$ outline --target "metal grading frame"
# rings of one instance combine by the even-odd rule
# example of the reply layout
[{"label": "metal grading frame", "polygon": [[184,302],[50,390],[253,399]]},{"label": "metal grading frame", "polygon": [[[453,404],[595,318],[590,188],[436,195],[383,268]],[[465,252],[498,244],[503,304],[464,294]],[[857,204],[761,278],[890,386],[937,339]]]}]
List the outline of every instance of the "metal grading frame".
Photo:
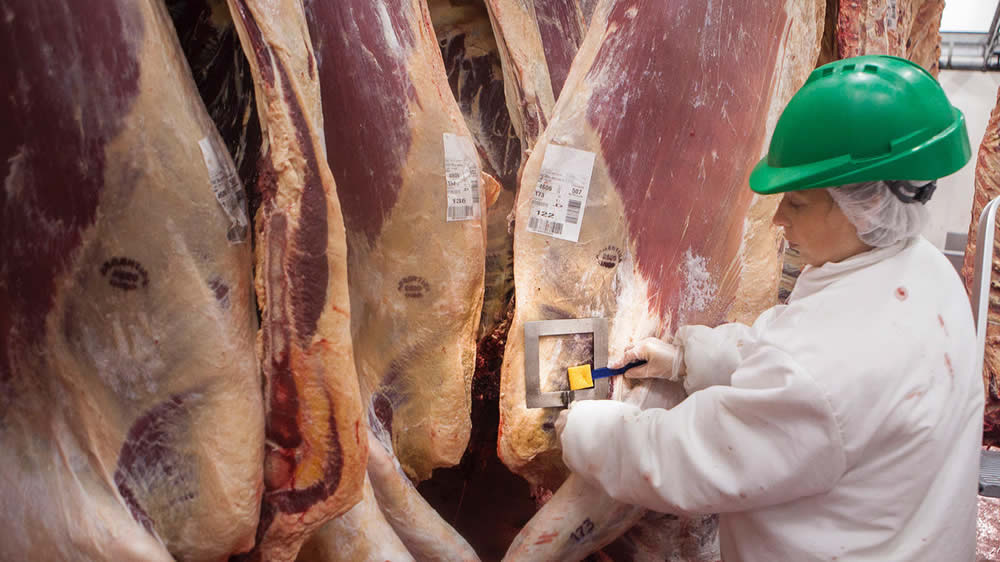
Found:
[{"label": "metal grading frame", "polygon": [[541,337],[593,333],[593,365],[595,369],[607,366],[608,354],[608,321],[603,318],[585,318],[536,321],[526,322],[524,327],[525,347],[524,363],[526,402],[527,408],[566,407],[574,400],[601,399],[608,397],[610,383],[607,378],[596,380],[593,388],[581,390],[569,390],[546,392],[540,390],[540,370],[539,341]]}]

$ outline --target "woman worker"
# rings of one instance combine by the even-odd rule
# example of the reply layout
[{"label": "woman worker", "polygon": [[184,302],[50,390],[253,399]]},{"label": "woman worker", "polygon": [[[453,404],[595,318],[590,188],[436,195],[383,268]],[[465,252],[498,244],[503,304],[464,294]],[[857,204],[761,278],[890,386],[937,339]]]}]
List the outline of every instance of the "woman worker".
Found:
[{"label": "woman worker", "polygon": [[970,304],[957,274],[943,255],[919,235],[936,179],[955,172],[969,160],[970,150],[963,117],[930,74],[907,60],[886,56],[862,56],[817,68],[780,116],[767,155],[750,174],[750,189],[761,194],[785,193],[773,221],[808,263],[786,303],[764,312],[752,325],[684,326],[670,344],[650,337],[628,350],[619,365],[640,358],[649,362],[626,373],[631,378],[656,377],[682,381],[690,396],[674,408],[644,410],[618,401],[584,401],[563,412],[557,423],[566,465],[620,501],[674,514],[720,514],[720,541],[724,561],[972,561],[975,553],[978,468],[984,400],[982,383],[974,361],[974,331]]}]

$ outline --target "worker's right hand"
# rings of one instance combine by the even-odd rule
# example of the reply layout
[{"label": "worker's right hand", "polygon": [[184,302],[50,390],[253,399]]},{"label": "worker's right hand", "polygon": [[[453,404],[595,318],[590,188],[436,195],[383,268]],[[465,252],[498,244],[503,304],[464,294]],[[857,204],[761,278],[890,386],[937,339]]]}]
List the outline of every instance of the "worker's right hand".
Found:
[{"label": "worker's right hand", "polygon": [[614,368],[618,368],[634,361],[641,360],[647,360],[646,364],[628,370],[623,374],[628,378],[660,378],[678,382],[684,374],[682,353],[678,347],[653,337],[648,337],[627,348],[621,361],[610,366]]}]

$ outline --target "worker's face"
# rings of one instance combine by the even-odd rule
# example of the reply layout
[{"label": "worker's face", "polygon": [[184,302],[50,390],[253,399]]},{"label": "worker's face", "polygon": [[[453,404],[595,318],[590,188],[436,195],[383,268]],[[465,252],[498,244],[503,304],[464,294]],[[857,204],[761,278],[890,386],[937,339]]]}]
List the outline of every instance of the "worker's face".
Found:
[{"label": "worker's face", "polygon": [[811,189],[785,193],[773,219],[774,224],[783,227],[785,236],[791,247],[799,252],[805,262],[816,267],[828,262],[837,262],[871,249],[858,238],[856,230],[825,189]]}]

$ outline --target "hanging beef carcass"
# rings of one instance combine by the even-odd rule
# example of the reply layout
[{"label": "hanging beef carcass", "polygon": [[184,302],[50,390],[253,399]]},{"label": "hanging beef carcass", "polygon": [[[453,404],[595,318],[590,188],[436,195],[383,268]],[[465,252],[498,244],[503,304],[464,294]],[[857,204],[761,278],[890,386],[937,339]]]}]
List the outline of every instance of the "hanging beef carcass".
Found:
[{"label": "hanging beef carcass", "polygon": [[[994,198],[1000,196],[1000,91],[996,106],[993,110],[978,152],[975,173],[975,187],[968,240],[962,273],[969,291],[973,289],[977,238],[980,216],[984,207]],[[984,445],[1000,445],[1000,321],[1000,286],[994,281],[990,287],[989,308],[983,374],[986,402],[984,422]],[[994,275],[1000,268],[1000,235],[994,243],[992,264]]]},{"label": "hanging beef carcass", "polygon": [[544,51],[532,0],[484,0],[489,12],[503,69],[505,97],[512,123],[524,149],[530,151],[547,123],[554,104],[554,98]]},{"label": "hanging beef carcass", "polygon": [[[938,62],[940,54],[940,37],[939,30],[944,4],[943,0],[840,0],[831,4],[836,10],[836,44],[839,58],[846,58],[860,55],[885,54],[907,58],[923,66],[936,76],[938,72]],[[833,20],[834,14],[827,14],[827,20]]]},{"label": "hanging beef carcass", "polygon": [[[600,317],[609,319],[610,357],[619,356],[627,344],[648,335],[666,336],[685,323],[716,323],[729,319],[749,320],[775,302],[779,241],[769,222],[777,198],[752,198],[745,182],[751,168],[765,151],[768,132],[787,101],[814,67],[823,27],[824,4],[817,0],[774,1],[766,5],[605,1],[599,4],[548,127],[525,168],[517,209],[515,240],[515,317],[505,350],[500,451],[505,464],[535,483],[554,489],[565,476],[552,426],[558,410],[525,408],[523,323],[530,320]],[[642,518],[643,510],[619,504],[572,475],[522,532],[508,553],[511,559],[578,559],[612,540]],[[567,389],[566,367],[591,360],[591,343],[578,336],[541,342],[541,389]],[[651,407],[672,406],[683,397],[683,391],[666,383],[617,383],[612,396]],[[677,524],[704,529],[714,523],[710,520]],[[548,199],[552,191],[564,191],[559,201]]]},{"label": "hanging beef carcass", "polygon": [[371,413],[370,422],[390,435],[392,448],[407,473],[419,480],[428,477],[433,468],[458,463],[469,436],[469,395],[483,287],[485,236],[478,158],[468,130],[450,90],[426,6],[420,0],[339,1],[333,2],[309,1],[306,8],[322,91],[324,126],[328,161],[336,179],[347,230],[354,351],[364,399]]},{"label": "hanging beef carcass", "polygon": [[243,46],[251,63],[258,100],[258,113],[265,142],[260,157],[258,187],[262,199],[256,217],[256,288],[262,323],[258,344],[265,381],[266,425],[265,491],[258,534],[258,555],[265,560],[292,560],[309,534],[324,522],[347,511],[361,499],[367,450],[359,386],[352,353],[345,231],[336,186],[325,159],[319,85],[305,17],[299,1],[265,2],[231,0],[229,4]]},{"label": "hanging beef carcass", "polygon": [[391,452],[384,444],[386,437],[378,438],[369,430],[370,453],[364,499],[346,514],[329,522],[310,538],[298,558],[298,562],[347,562],[361,560],[381,560],[404,561],[408,560],[475,561],[479,559],[471,547],[418,493]]},{"label": "hanging beef carcass", "polygon": [[236,170],[200,99],[164,7],[157,1],[106,1],[80,8],[58,0],[0,1],[3,82],[9,88],[0,107],[5,125],[0,144],[5,189],[0,197],[0,452],[4,469],[0,478],[0,558],[7,560],[217,560],[251,548],[261,499],[264,429],[259,370],[252,347],[256,324],[252,301],[249,223]]},{"label": "hanging beef carcass", "polygon": [[486,174],[498,184],[495,189],[487,189],[487,241],[483,303],[479,333],[480,340],[489,336],[499,328],[503,330],[513,292],[513,237],[509,223],[524,146],[513,127],[505,100],[503,74],[500,59],[486,6],[483,2],[455,2],[451,0],[429,0],[428,5],[444,61],[449,84],[476,144]]},{"label": "hanging beef carcass", "polygon": [[[321,84],[327,157],[337,183],[347,229],[353,341],[361,388],[371,430],[368,475],[381,516],[362,506],[349,522],[333,522],[321,530],[317,542],[351,541],[363,531],[366,536],[386,536],[387,530],[371,531],[358,525],[390,525],[410,553],[419,558],[465,560],[476,559],[470,547],[419,495],[409,479],[427,478],[434,467],[456,465],[465,449],[470,431],[470,390],[482,299],[485,252],[484,197],[475,145],[450,89],[426,5],[420,0],[307,2],[306,9]],[[341,559],[342,552],[324,552],[321,559]]]},{"label": "hanging beef carcass", "polygon": [[537,23],[543,46],[554,97],[558,100],[573,61],[589,25],[596,2],[595,0],[534,0],[534,6]]}]

